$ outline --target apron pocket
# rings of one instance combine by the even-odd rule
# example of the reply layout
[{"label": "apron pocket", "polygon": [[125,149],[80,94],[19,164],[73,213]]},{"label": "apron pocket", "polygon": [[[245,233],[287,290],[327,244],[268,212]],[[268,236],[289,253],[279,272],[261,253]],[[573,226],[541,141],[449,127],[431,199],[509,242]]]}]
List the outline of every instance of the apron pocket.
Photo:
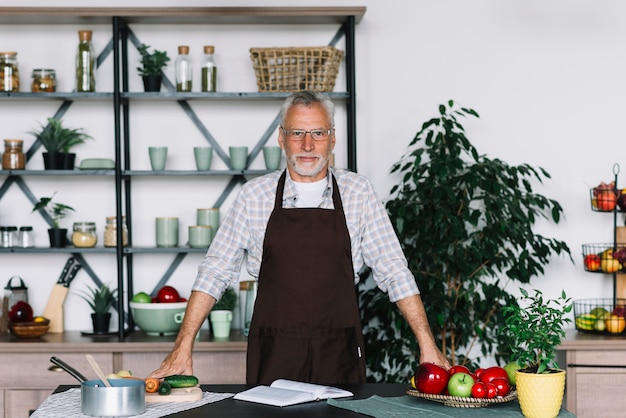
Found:
[{"label": "apron pocket", "polygon": [[359,355],[359,349],[356,342],[356,329],[352,327],[335,329],[291,329],[262,327],[258,329],[259,358],[263,359],[259,367],[259,380],[263,382],[270,382],[278,378],[283,378],[322,384],[361,383],[361,369],[363,362]]}]

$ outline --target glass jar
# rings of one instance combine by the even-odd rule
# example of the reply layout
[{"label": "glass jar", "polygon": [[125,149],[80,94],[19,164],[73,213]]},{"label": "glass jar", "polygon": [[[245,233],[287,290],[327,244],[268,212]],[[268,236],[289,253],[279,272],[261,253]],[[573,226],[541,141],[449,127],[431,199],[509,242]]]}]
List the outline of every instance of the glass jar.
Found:
[{"label": "glass jar", "polygon": [[189,55],[189,46],[178,46],[178,55],[175,64],[176,88],[177,92],[192,92],[192,61]]},{"label": "glass jar", "polygon": [[[117,244],[117,216],[106,217],[106,224],[104,234],[104,247],[115,247]],[[122,216],[122,245],[125,246],[128,244],[128,234],[127,227],[125,221],[125,216]]]},{"label": "glass jar", "polygon": [[96,227],[94,222],[76,222],[73,224],[72,243],[75,247],[82,248],[88,248],[95,247],[97,242]]},{"label": "glass jar", "polygon": [[216,92],[216,83],[217,69],[214,57],[214,46],[208,45],[204,47],[204,55],[201,68],[201,79],[202,83],[201,90],[203,92]]},{"label": "glass jar", "polygon": [[32,226],[22,226],[19,228],[18,239],[18,246],[24,248],[29,248],[34,247],[34,243],[33,230]]},{"label": "glass jar", "polygon": [[19,92],[19,73],[17,59],[17,52],[0,52],[0,91],[5,92]]},{"label": "glass jar", "polygon": [[78,32],[79,38],[79,43],[76,55],[76,92],[96,92],[95,86],[96,82],[95,77],[95,55],[92,43],[92,31],[86,30],[82,30]]},{"label": "glass jar", "polygon": [[17,245],[18,231],[16,226],[2,226],[0,229],[0,248],[10,248]]},{"label": "glass jar", "polygon": [[37,93],[42,92],[56,92],[56,73],[54,69],[33,69],[32,74],[31,92]]},{"label": "glass jar", "polygon": [[25,170],[25,157],[23,151],[23,141],[18,139],[5,139],[4,144],[5,148],[2,157],[2,170]]}]

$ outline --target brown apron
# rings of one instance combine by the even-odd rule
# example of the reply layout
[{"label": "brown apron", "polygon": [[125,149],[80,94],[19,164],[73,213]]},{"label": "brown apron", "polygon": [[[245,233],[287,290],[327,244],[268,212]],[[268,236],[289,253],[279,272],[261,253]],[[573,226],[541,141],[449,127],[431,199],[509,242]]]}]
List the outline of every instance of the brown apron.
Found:
[{"label": "brown apron", "polygon": [[351,256],[351,244],[336,179],[332,176],[334,210],[315,208],[283,209],[282,200],[286,175],[284,171],[278,183],[274,208],[267,225],[258,282],[258,291],[248,339],[247,366],[247,384],[270,384],[274,379],[281,378],[323,384],[364,383],[365,379],[364,347]]}]

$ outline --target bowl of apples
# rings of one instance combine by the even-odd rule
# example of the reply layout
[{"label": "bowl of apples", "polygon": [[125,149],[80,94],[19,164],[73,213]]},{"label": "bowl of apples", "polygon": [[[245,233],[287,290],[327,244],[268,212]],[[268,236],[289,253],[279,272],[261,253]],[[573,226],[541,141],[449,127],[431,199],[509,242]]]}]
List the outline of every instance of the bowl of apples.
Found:
[{"label": "bowl of apples", "polygon": [[179,331],[187,304],[187,298],[181,298],[177,290],[170,286],[164,286],[158,292],[154,298],[144,292],[140,292],[135,294],[129,303],[129,306],[134,320],[138,327],[148,335],[155,336],[159,336],[176,335]]}]

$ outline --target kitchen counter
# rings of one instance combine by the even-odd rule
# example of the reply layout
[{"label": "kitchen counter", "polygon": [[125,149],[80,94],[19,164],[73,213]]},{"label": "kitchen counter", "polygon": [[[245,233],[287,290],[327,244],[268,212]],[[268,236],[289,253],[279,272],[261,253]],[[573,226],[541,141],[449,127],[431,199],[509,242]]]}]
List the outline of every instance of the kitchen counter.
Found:
[{"label": "kitchen counter", "polygon": [[[123,341],[119,341],[117,334],[104,336],[82,335],[80,331],[70,332],[48,334],[39,339],[19,339],[9,334],[0,334],[0,354],[3,360],[3,372],[0,376],[0,418],[8,418],[28,416],[28,410],[34,410],[58,385],[70,385],[76,383],[75,379],[50,362],[50,357],[55,356],[69,364],[90,379],[96,377],[84,355],[91,353],[106,373],[122,370],[131,370],[134,376],[144,377],[157,368],[174,345],[175,336],[149,336],[142,332],[134,332]],[[232,332],[229,339],[222,341],[215,340],[207,331],[203,331],[194,345],[193,359],[194,373],[203,383],[211,384],[218,383],[239,384],[245,382],[245,376],[247,341],[241,331]]]},{"label": "kitchen counter", "polygon": [[[243,417],[266,418],[294,417],[301,418],[310,418],[329,417],[333,418],[350,417],[363,417],[364,415],[345,409],[329,405],[326,401],[312,402],[280,408],[272,406],[240,401],[230,398],[167,416],[174,418],[198,418],[202,417],[221,418],[239,418]],[[404,413],[409,412],[411,416],[436,416],[442,418],[471,417],[496,417],[500,418],[515,417],[523,418],[518,401],[513,401],[502,404],[495,404],[485,408],[460,408],[448,407],[436,402],[414,398],[405,395],[406,385],[400,384],[371,384],[358,385],[336,385],[354,393],[355,397],[338,399],[335,401],[365,399],[375,395],[386,398],[392,397],[403,397],[410,402],[401,402],[409,405],[410,409],[404,409]],[[223,393],[236,393],[250,387],[246,385],[201,385],[204,391]],[[389,405],[382,413],[374,416],[383,417],[390,416],[409,416],[389,412]],[[574,417],[566,411],[561,411],[558,418]],[[74,386],[60,386],[54,393],[62,392]],[[369,414],[373,413],[371,409],[362,408]]]}]

